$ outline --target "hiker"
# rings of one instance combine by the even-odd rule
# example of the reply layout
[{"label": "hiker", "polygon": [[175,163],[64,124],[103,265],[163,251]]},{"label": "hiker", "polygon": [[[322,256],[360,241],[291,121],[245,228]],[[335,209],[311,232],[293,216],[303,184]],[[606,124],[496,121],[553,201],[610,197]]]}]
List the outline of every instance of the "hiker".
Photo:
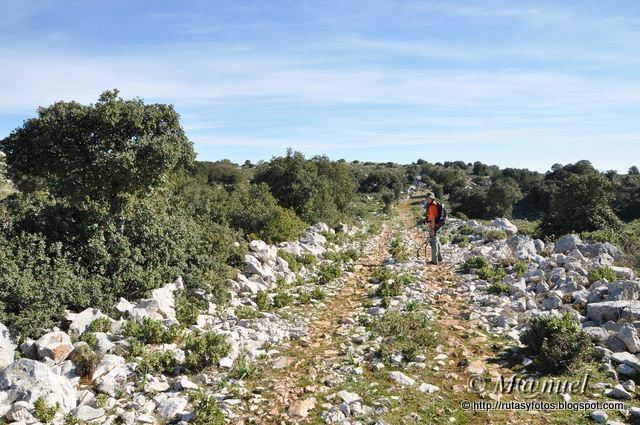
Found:
[{"label": "hiker", "polygon": [[425,198],[427,203],[426,208],[426,223],[429,229],[430,244],[432,253],[432,261],[429,263],[437,265],[443,258],[441,254],[441,245],[437,233],[440,228],[444,223],[445,218],[442,216],[447,214],[443,213],[444,207],[436,201],[435,196],[432,192],[427,192]]}]

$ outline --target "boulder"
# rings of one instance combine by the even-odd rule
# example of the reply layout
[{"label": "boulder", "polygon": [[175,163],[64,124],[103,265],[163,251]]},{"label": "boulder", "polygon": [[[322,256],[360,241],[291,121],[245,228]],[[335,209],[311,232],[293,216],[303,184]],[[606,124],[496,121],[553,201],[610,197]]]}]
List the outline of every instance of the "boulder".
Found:
[{"label": "boulder", "polygon": [[388,379],[401,385],[406,386],[412,386],[415,384],[415,380],[406,375],[402,372],[398,371],[392,371],[388,373]]},{"label": "boulder", "polygon": [[124,298],[121,297],[119,301],[115,307],[116,309],[120,314],[120,315],[124,317],[129,315],[133,309],[134,305]]},{"label": "boulder", "polygon": [[603,323],[609,321],[617,321],[622,318],[632,322],[635,321],[640,320],[640,301],[636,300],[620,300],[618,301],[608,301],[593,303],[587,305],[587,315],[589,319]]},{"label": "boulder", "polygon": [[595,258],[603,254],[606,254],[615,260],[619,260],[623,258],[623,253],[616,247],[610,243],[606,242],[605,243],[579,244],[577,247],[584,255],[591,258]]},{"label": "boulder", "polygon": [[314,397],[310,397],[303,400],[297,400],[290,405],[288,409],[288,415],[292,417],[306,418],[310,410],[314,408],[316,402]]},{"label": "boulder", "polygon": [[626,279],[631,280],[635,278],[635,274],[633,270],[633,269],[626,267],[614,266],[609,267],[616,273],[616,279]]},{"label": "boulder", "polygon": [[102,417],[105,413],[104,409],[100,408],[94,408],[88,405],[84,405],[77,408],[75,412],[75,417],[83,423],[87,423],[95,420]]},{"label": "boulder", "polygon": [[73,335],[78,336],[84,333],[88,328],[91,323],[95,320],[99,318],[109,318],[105,314],[101,313],[99,309],[88,308],[77,314],[71,314],[67,316],[68,320],[71,320],[71,324],[69,326],[69,334]]},{"label": "boulder", "polygon": [[13,362],[15,357],[16,345],[12,341],[10,337],[9,332],[7,328],[4,324],[0,323],[0,369],[4,368]]},{"label": "boulder", "polygon": [[621,326],[616,336],[618,339],[624,343],[630,353],[636,353],[640,352],[640,341],[638,338],[637,331],[634,326],[628,323],[621,324]]},{"label": "boulder", "polygon": [[572,251],[578,247],[578,245],[582,243],[580,237],[574,234],[570,234],[561,237],[555,242],[554,247],[554,253],[567,253]]},{"label": "boulder", "polygon": [[160,402],[157,407],[157,412],[160,417],[167,422],[171,422],[178,418],[178,415],[184,411],[188,404],[188,399],[181,397],[168,397]]},{"label": "boulder", "polygon": [[611,301],[620,300],[637,300],[640,296],[640,281],[628,280],[619,280],[611,283],[608,287],[608,291],[607,300]]},{"label": "boulder", "polygon": [[45,364],[34,360],[22,358],[0,371],[0,417],[6,413],[12,403],[19,401],[24,401],[33,404],[39,397],[43,397],[47,405],[52,406],[59,402],[62,413],[67,413],[76,408],[76,392],[71,382],[62,376],[56,374]]},{"label": "boulder", "polygon": [[625,351],[623,352],[612,353],[610,357],[613,363],[620,364],[625,364],[628,366],[633,367],[636,371],[640,371],[640,359],[635,355]]},{"label": "boulder", "polygon": [[54,331],[44,335],[35,342],[36,347],[39,358],[43,359],[47,358],[52,359],[55,363],[59,363],[65,359],[71,352],[74,348],[70,338],[65,332],[59,331]]},{"label": "boulder", "polygon": [[496,218],[490,223],[489,227],[499,230],[505,231],[508,235],[512,236],[517,234],[518,228],[506,218]]},{"label": "boulder", "polygon": [[588,327],[582,329],[594,342],[604,342],[610,337],[609,333],[606,329],[596,326],[592,327]]},{"label": "boulder", "polygon": [[183,279],[179,277],[172,283],[167,284],[160,288],[153,290],[151,298],[157,302],[157,311],[165,318],[175,318],[175,297],[174,295],[175,291],[184,289]]}]

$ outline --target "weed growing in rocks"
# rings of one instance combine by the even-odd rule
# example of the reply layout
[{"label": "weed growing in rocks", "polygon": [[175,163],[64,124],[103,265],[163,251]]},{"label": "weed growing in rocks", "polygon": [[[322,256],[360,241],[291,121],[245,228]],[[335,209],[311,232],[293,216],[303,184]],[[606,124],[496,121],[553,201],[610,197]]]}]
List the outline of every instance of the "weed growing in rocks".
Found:
[{"label": "weed growing in rocks", "polygon": [[527,262],[522,260],[517,262],[516,263],[513,267],[513,271],[515,272],[517,276],[520,276],[527,272],[528,268]]},{"label": "weed growing in rocks", "polygon": [[395,261],[398,262],[406,261],[408,259],[408,255],[406,246],[401,239],[399,235],[396,235],[392,240],[389,248],[389,252]]},{"label": "weed growing in rocks", "polygon": [[478,270],[484,268],[488,268],[490,264],[488,260],[484,257],[480,256],[471,257],[464,262],[462,266],[462,272],[468,273],[474,270]]},{"label": "weed growing in rocks", "polygon": [[137,371],[143,375],[150,374],[155,374],[159,373],[167,375],[173,374],[176,366],[178,364],[172,352],[170,351],[153,351],[155,352],[145,353],[139,359]]},{"label": "weed growing in rocks", "polygon": [[254,374],[257,369],[256,363],[250,361],[246,355],[240,355],[235,360],[232,368],[227,376],[227,379],[242,380],[250,377]]},{"label": "weed growing in rocks", "polygon": [[482,238],[485,240],[490,242],[491,241],[507,239],[508,236],[506,232],[502,230],[492,229],[494,230],[488,230],[484,232],[483,231]]},{"label": "weed growing in rocks", "polygon": [[283,291],[279,291],[281,292],[276,293],[273,298],[273,307],[276,308],[280,308],[284,307],[288,305],[292,302],[293,298],[289,293]]}]

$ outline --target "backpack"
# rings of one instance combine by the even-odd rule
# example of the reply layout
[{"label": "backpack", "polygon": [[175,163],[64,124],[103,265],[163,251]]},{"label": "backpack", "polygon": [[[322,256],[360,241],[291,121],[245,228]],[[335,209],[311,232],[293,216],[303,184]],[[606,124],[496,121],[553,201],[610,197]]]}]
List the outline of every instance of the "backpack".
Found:
[{"label": "backpack", "polygon": [[447,219],[447,214],[446,207],[441,203],[437,201],[434,201],[437,208],[437,214],[435,222],[436,226],[436,228],[438,228],[442,227],[445,223]]},{"label": "backpack", "polygon": [[445,223],[447,219],[447,214],[446,207],[441,203],[437,201],[436,202],[436,206],[438,210],[438,214],[435,221],[436,221],[436,227],[442,227]]}]

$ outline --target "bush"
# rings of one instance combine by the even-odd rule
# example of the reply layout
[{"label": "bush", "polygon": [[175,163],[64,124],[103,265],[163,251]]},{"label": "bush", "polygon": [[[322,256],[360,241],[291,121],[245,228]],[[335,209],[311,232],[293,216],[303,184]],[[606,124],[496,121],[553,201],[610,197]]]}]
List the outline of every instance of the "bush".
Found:
[{"label": "bush", "polygon": [[462,266],[463,271],[468,273],[474,270],[482,269],[484,268],[488,268],[490,265],[489,261],[484,257],[480,256],[471,257],[464,262]]},{"label": "bush", "polygon": [[593,349],[589,336],[583,331],[578,324],[568,313],[560,317],[548,316],[532,318],[529,323],[529,328],[521,335],[520,340],[526,347],[528,352],[537,356],[535,363],[540,370],[547,372],[561,372],[575,368],[580,363],[586,361],[592,357]]},{"label": "bush", "polygon": [[168,375],[173,374],[178,363],[175,358],[173,352],[166,350],[168,351],[156,351],[148,353],[144,353],[141,357],[138,362],[137,370],[142,376],[146,376],[148,374],[163,374]]},{"label": "bush", "polygon": [[593,283],[597,281],[605,278],[608,282],[612,282],[616,280],[616,272],[609,267],[600,267],[596,268],[590,270],[588,274],[588,279],[589,283]]},{"label": "bush", "polygon": [[254,301],[259,310],[263,311],[269,309],[269,300],[268,293],[265,291],[259,291],[254,297],[253,301]]},{"label": "bush", "polygon": [[191,334],[187,336],[184,347],[185,355],[185,360],[184,365],[190,370],[194,372],[200,372],[206,368],[218,362],[220,358],[227,356],[231,348],[224,335],[211,332],[206,332],[201,334]]},{"label": "bush", "polygon": [[413,361],[417,354],[434,345],[435,341],[435,332],[433,322],[423,313],[412,311],[402,313],[395,311],[388,311],[380,318],[375,319],[369,326],[372,338],[381,336],[383,340],[379,354],[385,362],[389,363],[392,354],[398,351],[401,351],[406,361]]},{"label": "bush", "polygon": [[295,255],[290,253],[283,250],[278,250],[278,256],[287,262],[290,270],[295,273],[299,272],[302,266],[298,263],[297,258]]},{"label": "bush", "polygon": [[470,235],[474,233],[474,232],[473,228],[465,224],[462,224],[458,229],[459,234],[464,235]]},{"label": "bush", "polygon": [[516,275],[520,276],[527,272],[528,268],[527,262],[522,260],[515,263],[513,270]]},{"label": "bush", "polygon": [[403,293],[404,283],[399,279],[395,278],[382,281],[375,290],[374,294],[379,297],[392,297],[401,295]]},{"label": "bush", "polygon": [[224,425],[225,419],[223,414],[217,406],[215,396],[207,394],[207,391],[195,391],[190,393],[191,402],[193,406],[194,417],[190,421],[191,424],[196,425]]},{"label": "bush", "polygon": [[60,403],[56,403],[55,406],[47,406],[46,402],[44,397],[40,396],[35,400],[34,405],[34,415],[38,421],[43,423],[47,423],[51,422],[54,418],[60,407]]},{"label": "bush", "polygon": [[503,283],[494,283],[487,288],[487,292],[491,294],[500,295],[504,293],[509,293],[510,289],[509,286]]},{"label": "bush", "polygon": [[260,313],[258,311],[251,307],[243,305],[239,305],[241,306],[236,307],[235,312],[236,317],[239,319],[253,319],[258,318]]},{"label": "bush", "polygon": [[508,236],[506,232],[502,230],[494,229],[492,230],[488,230],[482,233],[482,238],[486,240],[487,241],[491,241],[507,239]]},{"label": "bush", "polygon": [[87,332],[97,332],[110,333],[112,330],[112,326],[111,319],[107,317],[99,317],[91,322],[87,328]]},{"label": "bush", "polygon": [[201,311],[208,311],[208,301],[196,295],[190,291],[181,291],[183,290],[175,292],[175,306],[176,318],[181,325],[186,327],[197,323],[197,318]]},{"label": "bush", "polygon": [[122,336],[136,340],[144,344],[150,344],[173,343],[183,338],[183,331],[178,325],[173,325],[165,329],[161,321],[153,320],[145,316],[140,323],[132,320],[128,321],[123,327],[122,332]]},{"label": "bush", "polygon": [[292,297],[289,293],[282,291],[280,291],[273,296],[273,304],[274,308],[280,308],[284,307],[288,305],[292,302]]},{"label": "bush", "polygon": [[337,278],[341,276],[342,271],[338,263],[334,263],[332,264],[324,265],[318,270],[317,277],[317,284],[327,284]]},{"label": "bush", "polygon": [[408,255],[406,246],[401,240],[400,236],[395,236],[397,237],[393,238],[390,244],[389,252],[392,256],[395,261],[400,262],[408,260]]}]

